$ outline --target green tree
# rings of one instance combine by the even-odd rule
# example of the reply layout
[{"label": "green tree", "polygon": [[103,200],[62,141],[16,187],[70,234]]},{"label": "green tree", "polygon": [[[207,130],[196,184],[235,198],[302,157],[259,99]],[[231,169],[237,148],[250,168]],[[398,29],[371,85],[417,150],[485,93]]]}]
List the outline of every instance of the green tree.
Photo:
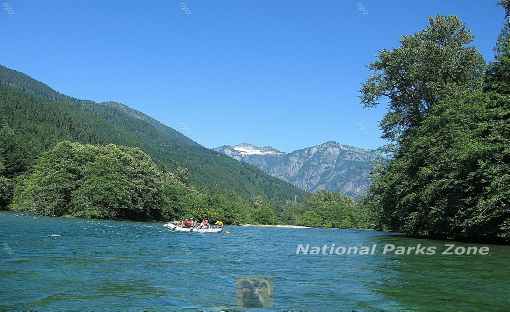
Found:
[{"label": "green tree", "polygon": [[326,222],[325,221],[318,211],[314,210],[306,210],[302,215],[298,224],[311,227],[324,227]]},{"label": "green tree", "polygon": [[375,181],[370,192],[377,200],[377,204],[382,210],[381,214],[383,223],[393,230],[401,231],[414,236],[425,236],[439,238],[453,238],[465,240],[501,240],[510,235],[507,227],[510,222],[510,106],[507,98],[496,95],[491,95],[480,93],[462,92],[438,103],[397,156]]},{"label": "green tree", "polygon": [[127,218],[132,219],[159,218],[158,212],[161,201],[160,182],[160,172],[149,156],[138,149],[108,145],[102,146],[84,145],[77,143],[61,142],[53,149],[42,156],[34,168],[32,173],[19,185],[14,202],[14,210],[25,211],[52,216],[61,216],[67,214],[78,216],[102,218]]},{"label": "green tree", "polygon": [[[82,178],[83,167],[86,159],[88,163],[95,156],[87,150],[83,149],[79,145],[68,142],[62,142],[56,146],[53,150],[43,155],[35,166],[32,173],[24,180],[19,181],[16,190],[13,206],[14,210],[24,211],[51,216],[60,216],[66,214],[70,209],[71,199],[71,195],[78,187]],[[88,153],[79,153],[80,149]]]},{"label": "green tree", "polygon": [[309,226],[314,226],[342,228],[351,228],[358,227],[358,222],[356,212],[354,208],[354,202],[349,198],[339,193],[325,191],[321,191],[307,197],[304,204],[307,210],[304,213],[300,223]]},{"label": "green tree", "polygon": [[267,225],[277,224],[277,217],[274,208],[270,204],[270,203],[260,197],[254,200],[252,211],[251,209],[250,221],[256,224],[269,224]]},{"label": "green tree", "polygon": [[82,173],[84,177],[79,188],[72,194],[71,211],[73,215],[87,214],[91,213],[93,217],[133,219],[158,219],[161,202],[160,177],[161,173],[149,156],[139,149],[129,148],[110,145],[102,147],[92,147],[97,154],[94,160],[85,167]]},{"label": "green tree", "polygon": [[475,89],[481,87],[484,68],[483,56],[474,48],[467,45],[472,42],[473,37],[467,28],[456,16],[438,16],[429,19],[429,27],[415,34],[402,37],[400,47],[392,50],[382,50],[379,54],[378,59],[369,66],[373,74],[363,85],[361,91],[361,101],[364,106],[369,107],[376,106],[381,96],[389,99],[389,110],[381,122],[384,137],[397,144],[408,130],[418,126],[425,117],[431,106],[446,95],[449,90],[461,87]]},{"label": "green tree", "polygon": [[15,131],[4,121],[0,120],[0,158],[1,166],[0,170],[2,175],[9,177],[14,177],[24,172],[27,166],[26,161],[27,156],[22,144],[19,143]]},{"label": "green tree", "polygon": [[185,216],[186,210],[190,205],[190,202],[193,202],[192,198],[199,196],[197,192],[187,185],[177,176],[171,173],[164,173],[162,176],[162,183],[161,190],[162,194],[161,215],[163,220],[175,220]]},{"label": "green tree", "polygon": [[[376,170],[370,192],[366,200],[379,226],[417,236],[483,241],[510,241],[510,156],[510,101],[507,95],[508,79],[506,69],[508,50],[508,24],[506,24],[498,43],[498,53],[488,72],[485,81],[485,92],[479,86],[479,73],[482,66],[478,60],[479,52],[465,46],[472,38],[457,18],[435,18],[441,23],[433,23],[416,37],[426,32],[439,35],[434,40],[435,44],[424,44],[423,50],[407,51],[410,57],[406,60],[395,57],[386,62],[379,60],[376,64],[383,74],[381,81],[387,82],[388,71],[407,79],[405,83],[393,84],[395,94],[384,84],[368,81],[363,95],[367,105],[378,96],[384,95],[390,98],[390,110],[384,120],[390,120],[397,112],[396,125],[405,130],[388,139],[398,139],[397,149],[388,165]],[[438,80],[414,71],[425,64],[420,61],[415,65],[417,51],[426,56],[434,56],[428,63],[428,73],[436,73]],[[406,111],[415,107],[416,122],[400,123],[400,117],[414,115]],[[416,98],[407,96],[421,90],[429,90]],[[383,130],[392,132],[392,128],[384,128],[388,125],[383,120]],[[403,115],[395,103],[405,106]],[[427,103],[422,111],[416,103]],[[411,86],[411,93],[406,93],[407,86]],[[455,53],[462,57],[456,62]],[[508,16],[508,1],[503,2],[506,7]]]},{"label": "green tree", "polygon": [[505,20],[504,25],[497,42],[496,51],[496,56],[494,62],[491,63],[487,71],[485,89],[488,91],[494,91],[501,94],[510,95],[510,1],[502,1],[501,4],[505,10]]},{"label": "green tree", "polygon": [[12,180],[6,177],[0,175],[0,210],[6,210],[11,202],[12,196],[13,196],[14,186]]},{"label": "green tree", "polygon": [[221,220],[229,224],[239,224],[247,221],[247,217],[249,213],[250,206],[249,203],[237,195],[233,193],[224,193],[217,192],[208,194],[207,205],[207,215],[211,218],[217,220]]}]

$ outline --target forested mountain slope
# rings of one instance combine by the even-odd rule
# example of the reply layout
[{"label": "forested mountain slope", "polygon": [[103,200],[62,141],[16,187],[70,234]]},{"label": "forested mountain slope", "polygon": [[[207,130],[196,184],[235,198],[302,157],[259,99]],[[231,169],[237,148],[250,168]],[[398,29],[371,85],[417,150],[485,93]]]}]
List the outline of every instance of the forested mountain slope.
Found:
[{"label": "forested mountain slope", "polygon": [[105,144],[110,143],[143,148],[160,165],[173,169],[180,167],[189,169],[191,183],[197,187],[215,191],[232,192],[247,198],[252,198],[258,195],[277,201],[302,197],[303,192],[288,183],[269,176],[253,166],[241,163],[221,154],[203,147],[175,130],[142,113],[116,102],[97,103],[90,101],[79,100],[59,93],[46,85],[22,73],[0,66],[0,121],[13,129],[16,141],[20,146],[28,167],[41,152],[47,150],[62,140],[68,140],[94,144]]}]

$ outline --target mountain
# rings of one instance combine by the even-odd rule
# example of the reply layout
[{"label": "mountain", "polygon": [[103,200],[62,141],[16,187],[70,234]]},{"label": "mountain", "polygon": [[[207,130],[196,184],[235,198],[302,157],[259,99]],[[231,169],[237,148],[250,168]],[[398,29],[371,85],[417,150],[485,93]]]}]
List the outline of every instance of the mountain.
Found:
[{"label": "mountain", "polygon": [[366,191],[370,183],[369,174],[375,161],[384,159],[379,151],[363,149],[330,141],[322,144],[288,153],[284,153],[270,147],[259,147],[245,143],[233,146],[222,146],[214,149],[217,151],[248,164],[254,165],[270,175],[289,182],[304,190],[313,192],[321,190],[336,191],[351,196],[356,197]]},{"label": "mountain", "polygon": [[27,167],[43,152],[54,146],[57,141],[66,140],[95,144],[106,144],[110,143],[141,148],[153,158],[157,163],[170,169],[187,168],[190,172],[190,182],[198,188],[213,191],[232,192],[247,198],[252,198],[259,195],[274,201],[280,201],[302,197],[305,193],[286,182],[277,179],[246,163],[240,163],[228,157],[202,146],[175,130],[144,114],[120,103],[114,102],[97,103],[92,101],[78,99],[61,94],[48,86],[20,72],[0,65],[0,122],[5,123],[15,131],[17,141],[23,148],[28,162]]}]

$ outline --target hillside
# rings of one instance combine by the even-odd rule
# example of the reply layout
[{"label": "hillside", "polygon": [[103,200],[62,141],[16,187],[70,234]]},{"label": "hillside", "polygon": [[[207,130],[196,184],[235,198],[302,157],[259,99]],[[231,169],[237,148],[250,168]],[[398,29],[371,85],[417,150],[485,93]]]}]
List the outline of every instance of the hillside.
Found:
[{"label": "hillside", "polygon": [[190,171],[190,180],[196,187],[213,191],[217,190],[236,193],[248,199],[259,195],[274,201],[278,201],[303,197],[303,192],[288,183],[269,176],[260,170],[250,165],[240,163],[230,158],[202,146],[175,130],[142,113],[116,102],[97,103],[90,101],[76,99],[59,93],[43,83],[35,80],[22,73],[0,66],[0,120],[14,130],[16,141],[22,147],[28,162],[27,167],[42,152],[54,146],[56,142],[66,139],[83,143],[100,144],[110,143],[141,148],[151,156],[160,165],[173,169],[183,167]]},{"label": "hillside", "polygon": [[224,146],[214,149],[238,160],[256,166],[272,176],[285,180],[304,190],[313,192],[321,190],[336,191],[351,196],[356,197],[366,191],[370,183],[369,175],[375,161],[383,159],[377,151],[358,148],[333,142],[327,142],[323,144],[287,153],[283,153],[273,148],[267,147],[260,148],[246,143],[233,146]]}]

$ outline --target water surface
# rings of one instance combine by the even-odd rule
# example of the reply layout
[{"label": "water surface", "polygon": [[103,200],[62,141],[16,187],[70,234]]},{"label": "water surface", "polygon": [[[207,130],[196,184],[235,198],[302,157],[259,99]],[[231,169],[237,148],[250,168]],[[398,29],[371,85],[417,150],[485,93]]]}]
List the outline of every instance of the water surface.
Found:
[{"label": "water surface", "polygon": [[227,233],[217,234],[171,233],[158,223],[144,223],[22,216],[10,213],[0,213],[0,311],[243,311],[236,300],[236,278],[258,276],[271,278],[273,286],[273,305],[271,309],[257,309],[248,311],[510,311],[510,247],[492,245],[489,256],[449,256],[437,254],[433,256],[405,256],[377,254],[373,256],[296,255],[296,246],[300,244],[350,246],[396,244],[410,247],[419,243],[443,249],[444,242],[409,239],[380,232],[326,229],[299,229],[226,227]]}]

